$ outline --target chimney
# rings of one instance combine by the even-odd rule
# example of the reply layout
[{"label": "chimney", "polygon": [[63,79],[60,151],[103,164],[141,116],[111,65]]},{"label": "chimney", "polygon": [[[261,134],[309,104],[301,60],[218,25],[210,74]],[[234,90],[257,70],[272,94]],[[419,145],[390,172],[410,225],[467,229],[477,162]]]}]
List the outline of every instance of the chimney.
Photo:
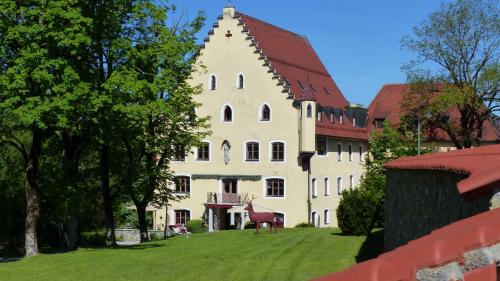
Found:
[{"label": "chimney", "polygon": [[223,14],[224,18],[228,17],[232,19],[235,15],[235,8],[230,4],[228,4],[223,10]]}]

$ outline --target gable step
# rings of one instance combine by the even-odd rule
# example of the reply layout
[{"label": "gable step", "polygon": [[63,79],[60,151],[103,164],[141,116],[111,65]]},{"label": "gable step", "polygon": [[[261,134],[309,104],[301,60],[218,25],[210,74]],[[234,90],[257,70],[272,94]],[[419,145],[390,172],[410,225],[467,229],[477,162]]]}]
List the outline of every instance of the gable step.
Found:
[{"label": "gable step", "polygon": [[209,42],[210,41],[209,37],[205,37],[203,41],[205,42]]},{"label": "gable step", "polygon": [[212,27],[214,28],[218,28],[219,27],[219,23],[214,23]]},{"label": "gable step", "polygon": [[213,35],[214,34],[214,30],[213,29],[208,32],[209,35]]}]

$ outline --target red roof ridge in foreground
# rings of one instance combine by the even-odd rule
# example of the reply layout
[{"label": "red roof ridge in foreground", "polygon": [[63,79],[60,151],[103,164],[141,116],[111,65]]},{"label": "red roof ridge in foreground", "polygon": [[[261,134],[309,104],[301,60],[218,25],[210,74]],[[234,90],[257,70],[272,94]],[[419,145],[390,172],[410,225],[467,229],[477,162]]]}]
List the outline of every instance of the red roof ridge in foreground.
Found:
[{"label": "red roof ridge in foreground", "polygon": [[[500,245],[500,209],[497,208],[450,224],[434,231],[427,235],[411,241],[405,245],[399,247],[392,251],[385,253],[374,259],[357,264],[344,271],[331,274],[315,279],[317,281],[414,281],[419,270],[426,270],[444,266],[452,266],[465,277],[458,280],[475,281],[497,281],[497,275],[495,263],[500,261],[498,249]],[[476,259],[488,259],[488,264],[478,264]],[[448,280],[456,280],[449,278]]]},{"label": "red roof ridge in foreground", "polygon": [[405,157],[394,160],[384,165],[385,168],[392,169],[429,170],[442,170],[469,175],[466,179],[458,182],[457,187],[460,194],[472,193],[483,194],[491,189],[500,187],[500,145],[487,145],[481,147],[445,152],[426,154],[419,156]]}]

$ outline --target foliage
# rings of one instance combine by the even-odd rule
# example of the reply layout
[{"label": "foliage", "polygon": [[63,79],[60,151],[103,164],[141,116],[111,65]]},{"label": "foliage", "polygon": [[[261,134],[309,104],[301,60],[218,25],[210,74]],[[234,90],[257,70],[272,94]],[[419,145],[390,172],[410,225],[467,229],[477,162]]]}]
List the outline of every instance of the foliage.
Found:
[{"label": "foliage", "polygon": [[299,223],[294,226],[296,228],[306,228],[315,227],[315,225],[311,223],[303,222],[301,223]]},{"label": "foliage", "polygon": [[[412,115],[424,117],[425,113],[430,115],[426,122],[445,131],[458,149],[479,145],[481,140],[483,124],[489,117],[500,110],[500,73],[499,68],[500,26],[499,22],[500,14],[500,7],[497,1],[489,0],[458,0],[442,5],[439,10],[429,15],[428,19],[414,28],[414,36],[402,38],[402,46],[407,49],[416,53],[418,58],[404,66],[413,94],[406,97],[406,111]],[[456,121],[450,117],[455,111],[459,117]],[[429,66],[426,70],[422,65]]]},{"label": "foliage", "polygon": [[194,233],[202,233],[206,231],[205,228],[203,221],[198,219],[194,219],[196,220],[191,220],[187,222],[186,226],[189,232]]},{"label": "foliage", "polygon": [[[361,246],[367,242],[364,236],[340,236],[339,230],[334,228],[302,228],[298,229],[282,229],[276,235],[263,232],[259,235],[254,235],[255,230],[225,231],[208,234],[192,234],[189,239],[182,236],[125,247],[96,249],[83,249],[69,253],[42,255],[34,259],[26,259],[16,262],[1,264],[0,269],[2,279],[14,281],[19,280],[28,280],[33,276],[37,276],[37,280],[43,281],[78,280],[161,280],[175,272],[175,280],[308,280],[312,278],[348,268],[357,261]],[[217,257],[217,262],[207,259]],[[379,248],[372,245],[370,249]]]},{"label": "foliage", "polygon": [[343,190],[337,211],[337,220],[342,233],[349,235],[366,235],[370,234],[373,227],[374,220],[377,220],[374,217],[378,203],[378,199],[376,194],[370,190],[361,188]]}]

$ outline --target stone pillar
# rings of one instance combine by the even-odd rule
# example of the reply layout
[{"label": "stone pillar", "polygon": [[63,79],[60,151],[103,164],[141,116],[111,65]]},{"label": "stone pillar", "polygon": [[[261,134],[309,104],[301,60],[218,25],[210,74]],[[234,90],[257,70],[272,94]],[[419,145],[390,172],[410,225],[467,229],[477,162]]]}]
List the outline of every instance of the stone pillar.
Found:
[{"label": "stone pillar", "polygon": [[213,224],[213,210],[214,209],[210,208],[208,210],[208,224],[209,232],[210,232],[214,231]]},{"label": "stone pillar", "polygon": [[236,213],[232,212],[230,214],[230,225],[235,225],[235,214]]},{"label": "stone pillar", "polygon": [[245,226],[246,221],[245,212],[242,212],[241,215],[241,224],[240,228],[243,230]]}]

